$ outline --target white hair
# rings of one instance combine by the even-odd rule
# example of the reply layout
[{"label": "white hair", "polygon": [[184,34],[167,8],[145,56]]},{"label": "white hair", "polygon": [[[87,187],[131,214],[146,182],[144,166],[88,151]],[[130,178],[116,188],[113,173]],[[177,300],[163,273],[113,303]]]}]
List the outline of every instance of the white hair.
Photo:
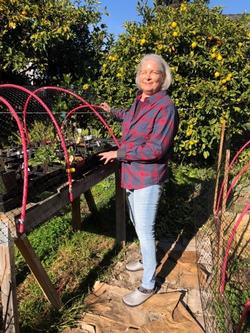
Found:
[{"label": "white hair", "polygon": [[172,80],[172,77],[169,66],[165,60],[159,55],[155,54],[146,54],[141,60],[137,67],[136,72],[136,79],[135,79],[137,87],[140,89],[141,89],[139,82],[139,73],[143,64],[147,61],[152,60],[157,63],[158,63],[160,71],[164,74],[165,78],[164,82],[162,83],[161,90],[167,90],[171,84]]}]

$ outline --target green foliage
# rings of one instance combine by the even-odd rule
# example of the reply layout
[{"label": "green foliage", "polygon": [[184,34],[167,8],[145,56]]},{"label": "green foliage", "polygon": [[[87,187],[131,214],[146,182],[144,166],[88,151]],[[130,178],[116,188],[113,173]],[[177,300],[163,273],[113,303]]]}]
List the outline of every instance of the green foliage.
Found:
[{"label": "green foliage", "polygon": [[[250,267],[249,257],[244,259],[234,256],[228,265],[228,276],[230,276],[226,284],[225,289],[224,298],[215,298],[213,303],[216,315],[219,332],[226,333],[228,332],[228,327],[226,327],[227,323],[225,319],[230,317],[233,327],[233,331],[235,331],[239,325],[240,317],[243,311],[244,307],[248,300],[250,291],[249,286],[247,287],[249,267]],[[245,333],[249,332],[249,317],[243,324],[241,332]],[[246,281],[243,283],[244,279]]]},{"label": "green foliage", "polygon": [[147,53],[156,53],[162,55],[170,65],[173,76],[173,84],[170,90],[170,94],[178,108],[180,115],[180,126],[176,141],[175,149],[180,159],[197,160],[209,160],[216,156],[220,132],[221,122],[226,119],[230,137],[243,132],[243,125],[249,118],[250,87],[249,56],[249,33],[243,17],[241,21],[235,21],[221,14],[219,9],[208,9],[201,0],[190,4],[184,3],[178,7],[164,6],[159,9],[151,9],[145,5],[141,13],[143,17],[143,23],[125,22],[126,32],[121,35],[103,60],[100,78],[96,81],[95,86],[100,96],[114,106],[129,107],[134,98],[136,92],[135,81],[135,72],[136,66],[143,55]]},{"label": "green foliage", "polygon": [[29,160],[29,165],[34,167],[40,165],[44,166],[44,171],[46,172],[48,168],[49,164],[56,163],[63,163],[63,161],[59,158],[57,153],[58,149],[58,143],[56,139],[55,130],[52,124],[48,124],[40,121],[34,121],[33,125],[29,132],[29,137],[31,145],[38,146],[35,150],[34,154]]},{"label": "green foliage", "polygon": [[[72,229],[70,223],[70,215],[66,215],[63,217],[56,217],[50,220],[45,224],[36,229],[29,235],[29,239],[33,248],[35,252],[41,260],[48,263],[52,260],[60,244],[64,243],[64,242],[72,233]],[[24,260],[19,251],[17,251],[16,258],[16,265],[17,271],[21,271],[24,265]]]},{"label": "green foliage", "polygon": [[40,165],[44,167],[44,172],[47,172],[48,168],[49,165],[53,163],[63,163],[61,159],[57,156],[57,145],[58,144],[55,143],[48,145],[43,145],[37,148],[34,154],[34,156],[29,159],[29,165],[35,167]]},{"label": "green foliage", "polygon": [[209,179],[213,177],[214,173],[214,170],[212,169],[201,168],[195,167],[192,165],[180,165],[175,169],[174,176],[174,181],[179,185],[187,185],[198,180],[199,181],[204,181]]},{"label": "green foliage", "polygon": [[[226,296],[229,306],[229,307],[231,318],[235,328],[236,328],[239,322],[241,313],[242,313],[245,305],[249,297],[249,292],[250,290],[241,290],[238,285],[229,281],[228,282],[225,291]],[[242,333],[244,332],[243,330]]]},{"label": "green foliage", "polygon": [[[234,176],[245,166],[249,163],[250,159],[250,148],[248,147],[240,154],[231,171],[231,172]],[[245,174],[246,174],[246,176],[250,177],[250,170],[248,169]]]},{"label": "green foliage", "polygon": [[56,138],[55,131],[55,130],[52,124],[48,124],[44,122],[35,120],[30,129],[28,134],[29,136],[30,143],[36,145],[45,144],[48,142],[54,142]]},{"label": "green foliage", "polygon": [[43,225],[38,229],[37,229],[30,235],[30,239],[32,246],[35,250],[37,255],[43,260],[45,260],[50,257],[52,257],[61,243],[72,234],[72,229],[70,223],[70,214],[63,217],[57,217],[47,223]]},{"label": "green foliage", "polygon": [[8,136],[7,143],[8,147],[10,144],[10,146],[15,145],[13,146],[20,145],[21,145],[21,138],[19,133],[12,132],[10,136]]},{"label": "green foliage", "polygon": [[22,1],[16,0],[0,0],[0,13],[1,19],[0,42],[0,70],[1,74],[0,81],[5,82],[26,83],[32,81],[37,84],[58,82],[62,79],[64,74],[70,73],[74,79],[83,77],[87,81],[89,77],[94,78],[99,68],[99,58],[109,41],[106,30],[106,25],[100,24],[101,14],[98,8],[98,0],[86,0],[83,5],[79,2],[67,0],[58,0],[38,1],[26,0]]}]

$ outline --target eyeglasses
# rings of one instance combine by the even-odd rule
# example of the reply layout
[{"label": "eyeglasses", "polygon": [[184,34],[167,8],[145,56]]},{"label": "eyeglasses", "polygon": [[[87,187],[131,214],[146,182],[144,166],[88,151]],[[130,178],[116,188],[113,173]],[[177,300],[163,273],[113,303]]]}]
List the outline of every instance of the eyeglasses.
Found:
[{"label": "eyeglasses", "polygon": [[157,76],[162,75],[162,72],[160,71],[140,71],[139,74],[140,75],[142,76],[153,75]]}]

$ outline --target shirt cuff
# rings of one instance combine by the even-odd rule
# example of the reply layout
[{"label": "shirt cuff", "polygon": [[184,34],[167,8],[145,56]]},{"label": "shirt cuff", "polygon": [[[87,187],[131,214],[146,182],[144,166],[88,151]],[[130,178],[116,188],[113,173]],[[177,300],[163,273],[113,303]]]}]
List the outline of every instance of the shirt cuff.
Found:
[{"label": "shirt cuff", "polygon": [[125,149],[123,148],[119,148],[117,151],[117,159],[121,161],[124,160],[125,160]]}]

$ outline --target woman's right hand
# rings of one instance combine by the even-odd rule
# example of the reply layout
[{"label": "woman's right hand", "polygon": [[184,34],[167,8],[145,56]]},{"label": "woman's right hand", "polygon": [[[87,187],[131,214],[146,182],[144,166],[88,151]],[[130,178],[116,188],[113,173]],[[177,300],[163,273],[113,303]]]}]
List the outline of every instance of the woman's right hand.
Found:
[{"label": "woman's right hand", "polygon": [[111,112],[111,108],[109,104],[105,102],[104,102],[100,104],[100,107],[105,111],[109,113]]}]

